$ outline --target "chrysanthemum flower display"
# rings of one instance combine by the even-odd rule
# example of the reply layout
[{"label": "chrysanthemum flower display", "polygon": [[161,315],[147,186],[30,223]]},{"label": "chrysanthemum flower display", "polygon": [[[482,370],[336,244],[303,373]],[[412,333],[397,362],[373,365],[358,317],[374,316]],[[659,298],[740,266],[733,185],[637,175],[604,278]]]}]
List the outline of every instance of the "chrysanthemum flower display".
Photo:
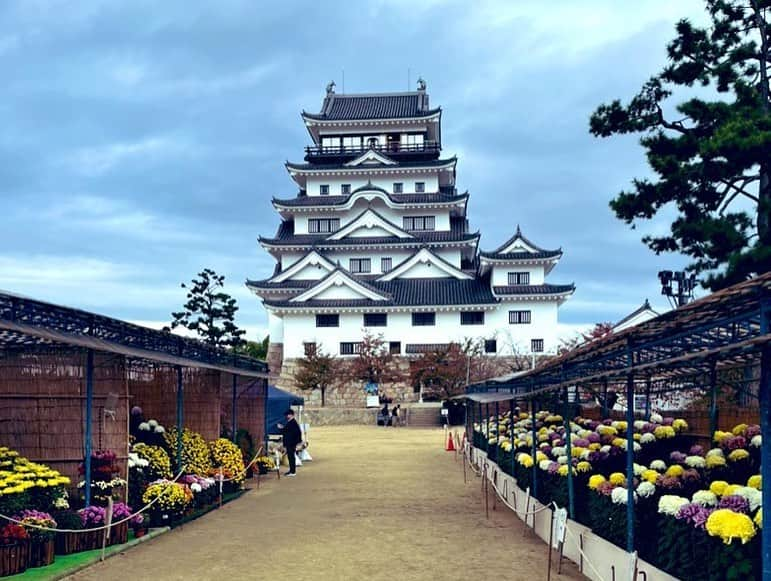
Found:
[{"label": "chrysanthemum flower display", "polygon": [[66,487],[71,484],[70,479],[46,465],[33,462],[22,456],[17,452],[6,447],[0,447],[0,513],[10,515],[25,509],[34,509],[46,511],[55,508],[54,503],[61,498],[66,498]]},{"label": "chrysanthemum flower display", "polygon": [[[211,469],[211,460],[209,447],[203,437],[199,434],[185,427],[182,434],[182,464],[185,472],[202,476],[207,476]],[[169,450],[177,450],[177,428],[173,428],[168,430],[163,434]],[[179,471],[180,467],[176,466],[176,457],[171,458],[175,471]]]},{"label": "chrysanthemum flower display", "polygon": [[[237,484],[242,482],[245,477],[245,470],[242,452],[238,446],[229,440],[220,438],[209,444],[213,463],[213,469],[222,468],[232,475],[233,481]],[[532,466],[532,458],[530,460]]]},{"label": "chrysanthemum flower display", "polygon": [[751,518],[745,514],[738,513],[728,509],[718,509],[709,515],[706,524],[706,529],[709,535],[721,538],[725,544],[729,544],[735,539],[739,540],[744,544],[750,541],[757,533],[757,529]]},{"label": "chrysanthemum flower display", "polygon": [[158,446],[139,443],[133,446],[132,450],[141,460],[147,463],[148,474],[150,479],[154,480],[172,477],[171,462],[169,455],[166,450]]}]

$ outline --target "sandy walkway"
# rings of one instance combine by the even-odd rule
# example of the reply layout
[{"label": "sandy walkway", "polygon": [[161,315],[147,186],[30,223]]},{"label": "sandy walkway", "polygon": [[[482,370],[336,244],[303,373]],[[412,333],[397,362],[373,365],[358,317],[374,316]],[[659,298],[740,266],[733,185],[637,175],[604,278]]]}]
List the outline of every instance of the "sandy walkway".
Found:
[{"label": "sandy walkway", "polygon": [[[220,510],[78,574],[72,579],[109,581],[145,579],[170,580],[210,579],[373,580],[404,581],[436,579],[546,579],[546,545],[529,533],[523,538],[520,520],[501,507],[485,520],[479,480],[475,478],[464,487],[461,467],[441,446],[441,431],[359,427],[329,427],[314,430],[311,450],[316,460],[299,469],[298,478],[270,481]],[[574,565],[564,562],[562,579],[581,579]]]}]

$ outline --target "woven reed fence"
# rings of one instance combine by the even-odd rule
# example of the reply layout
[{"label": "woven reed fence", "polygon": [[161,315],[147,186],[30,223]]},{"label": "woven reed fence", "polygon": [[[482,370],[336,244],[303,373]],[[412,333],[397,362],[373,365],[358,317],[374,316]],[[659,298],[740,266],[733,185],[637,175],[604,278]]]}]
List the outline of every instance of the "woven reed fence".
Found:
[{"label": "woven reed fence", "polygon": [[[266,388],[265,381],[252,378],[238,377],[236,390],[237,398],[237,429],[247,429],[255,442],[262,441],[264,437],[265,402]],[[232,375],[223,373],[221,377],[221,418],[222,426],[227,429],[229,434],[232,423]]]}]

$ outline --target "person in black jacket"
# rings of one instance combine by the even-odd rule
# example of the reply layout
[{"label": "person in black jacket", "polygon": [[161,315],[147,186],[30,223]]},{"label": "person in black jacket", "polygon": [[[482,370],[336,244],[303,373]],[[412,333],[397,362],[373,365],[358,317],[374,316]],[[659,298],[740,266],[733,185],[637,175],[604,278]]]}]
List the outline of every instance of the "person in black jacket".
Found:
[{"label": "person in black jacket", "polygon": [[296,476],[296,459],[295,455],[297,446],[302,440],[302,434],[301,429],[294,416],[294,412],[290,407],[284,414],[287,420],[286,425],[278,424],[277,425],[281,431],[283,438],[283,445],[286,450],[289,463],[289,470],[284,476]]}]

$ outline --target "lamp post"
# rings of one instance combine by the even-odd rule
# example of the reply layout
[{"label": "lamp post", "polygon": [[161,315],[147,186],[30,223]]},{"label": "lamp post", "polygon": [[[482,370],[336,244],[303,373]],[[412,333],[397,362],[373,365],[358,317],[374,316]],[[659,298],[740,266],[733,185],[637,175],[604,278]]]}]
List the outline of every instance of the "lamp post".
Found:
[{"label": "lamp post", "polygon": [[685,271],[677,271],[663,270],[658,273],[658,277],[661,283],[662,291],[662,295],[666,296],[675,307],[680,307],[685,305],[693,299],[693,291],[696,285],[696,276],[693,274],[688,275]]}]

